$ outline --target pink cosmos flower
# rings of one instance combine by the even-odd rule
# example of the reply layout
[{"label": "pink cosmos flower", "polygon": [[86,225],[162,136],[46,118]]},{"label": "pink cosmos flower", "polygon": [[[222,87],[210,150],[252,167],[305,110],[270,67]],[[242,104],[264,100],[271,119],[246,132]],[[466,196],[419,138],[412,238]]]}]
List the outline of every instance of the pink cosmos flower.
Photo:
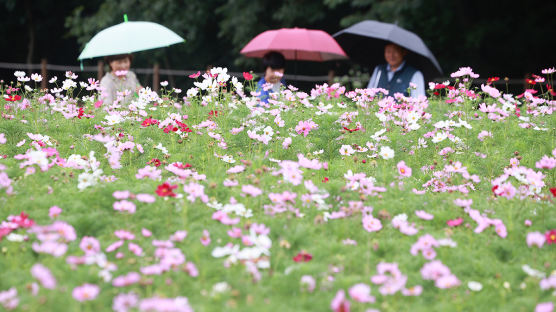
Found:
[{"label": "pink cosmos flower", "polygon": [[496,98],[500,97],[501,94],[499,90],[495,88],[488,85],[481,84],[481,87],[482,91],[494,98]]},{"label": "pink cosmos flower", "polygon": [[148,203],[153,203],[156,201],[156,197],[152,196],[154,195],[146,194],[137,194],[136,197],[137,200],[141,202]]},{"label": "pink cosmos flower", "polygon": [[40,253],[45,253],[50,254],[56,257],[59,257],[65,254],[67,250],[67,245],[63,243],[59,243],[55,241],[43,241],[42,243],[38,243],[36,242],[32,244],[32,248],[35,252]]},{"label": "pink cosmos flower", "polygon": [[451,274],[450,274],[442,276],[435,281],[435,286],[442,289],[450,288],[459,286],[461,284],[460,282],[455,275]]},{"label": "pink cosmos flower", "polygon": [[235,218],[233,219],[229,217],[227,213],[221,210],[214,212],[211,219],[216,220],[226,225],[232,225],[236,224],[240,222],[240,220],[239,218]]},{"label": "pink cosmos flower", "polygon": [[399,173],[401,177],[410,177],[412,174],[412,170],[410,167],[406,166],[405,162],[402,159],[397,165],[398,173]]},{"label": "pink cosmos flower", "polygon": [[315,280],[312,276],[308,275],[303,275],[301,278],[300,282],[302,286],[302,288],[307,290],[309,292],[313,292],[315,288],[316,284]]},{"label": "pink cosmos flower", "polygon": [[118,230],[114,232],[115,236],[122,240],[131,240],[135,239],[135,235],[132,233],[128,231],[124,230]]},{"label": "pink cosmos flower", "polygon": [[401,290],[402,295],[407,296],[417,296],[421,295],[423,288],[422,286],[418,285],[416,285],[416,286],[408,288],[405,288]]},{"label": "pink cosmos flower", "polygon": [[245,169],[245,167],[241,165],[237,165],[239,166],[235,166],[227,170],[227,173],[230,174],[243,172]]},{"label": "pink cosmos flower", "polygon": [[501,238],[505,238],[507,235],[507,230],[502,220],[498,219],[493,219],[488,222],[495,227],[495,231]]},{"label": "pink cosmos flower", "polygon": [[436,260],[424,264],[420,271],[421,275],[424,280],[436,280],[443,276],[450,275],[451,273],[448,267],[444,265],[441,261],[437,260]]},{"label": "pink cosmos flower", "polygon": [[81,302],[85,301],[94,300],[98,295],[100,291],[100,289],[97,285],[91,284],[84,284],[82,285],[77,287],[73,289],[72,294],[73,298]]},{"label": "pink cosmos flower", "polygon": [[492,133],[484,130],[482,131],[478,134],[478,138],[480,141],[484,141],[486,137],[490,137],[491,138],[493,137]]},{"label": "pink cosmos flower", "polygon": [[541,158],[541,160],[537,162],[536,163],[536,168],[543,169],[553,169],[555,166],[556,168],[556,157],[549,157],[545,155]]},{"label": "pink cosmos flower", "polygon": [[120,201],[114,202],[113,206],[114,210],[124,212],[128,212],[132,214],[135,213],[136,209],[136,208],[135,204],[126,200],[122,200]]},{"label": "pink cosmos flower", "polygon": [[357,245],[357,242],[355,240],[347,238],[347,239],[342,240],[342,243],[345,245],[355,245],[353,246]]},{"label": "pink cosmos flower", "polygon": [[0,291],[0,306],[4,307],[4,309],[9,310],[14,310],[19,304],[19,298],[16,296],[18,295],[17,290],[15,287],[13,287],[5,291]]},{"label": "pink cosmos flower", "polygon": [[516,167],[519,166],[520,162],[517,158],[513,157],[515,158],[511,158],[509,162],[512,167]]},{"label": "pink cosmos flower", "polygon": [[38,280],[44,288],[50,289],[54,289],[56,286],[56,280],[48,268],[39,263],[32,265],[31,272],[32,276]]},{"label": "pink cosmos flower", "polygon": [[454,204],[458,206],[463,208],[467,208],[471,206],[473,202],[472,199],[465,200],[461,199],[455,199],[454,202]]},{"label": "pink cosmos flower", "polygon": [[53,219],[57,217],[62,213],[62,209],[57,206],[51,206],[49,210],[49,216],[52,220]]},{"label": "pink cosmos flower", "polygon": [[137,179],[149,178],[156,181],[160,179],[162,171],[162,170],[157,169],[156,167],[147,165],[143,168],[140,168],[137,173],[136,176]]},{"label": "pink cosmos flower", "polygon": [[350,310],[350,302],[346,299],[344,290],[339,290],[336,295],[333,299],[331,303],[330,308],[335,312],[349,312]]},{"label": "pink cosmos flower", "polygon": [[359,283],[351,287],[348,292],[352,299],[359,302],[366,303],[371,303],[375,302],[375,297],[374,297],[370,295],[371,289],[368,285],[363,283]]},{"label": "pink cosmos flower", "polygon": [[413,187],[412,192],[418,195],[422,195],[426,193],[426,190],[418,190],[414,188]]},{"label": "pink cosmos flower", "polygon": [[267,235],[270,233],[270,229],[263,224],[261,224],[255,223],[251,225],[250,230],[253,230],[256,234],[261,235]]},{"label": "pink cosmos flower", "polygon": [[286,137],[288,138],[285,138],[282,144],[283,148],[284,149],[288,149],[292,142],[292,138],[290,137]]},{"label": "pink cosmos flower", "polygon": [[435,217],[431,214],[430,214],[423,210],[417,210],[419,211],[415,211],[416,216],[424,220],[431,220]]},{"label": "pink cosmos flower", "polygon": [[113,299],[113,303],[112,307],[115,312],[126,312],[130,311],[130,309],[134,308],[138,305],[139,299],[139,298],[135,293],[131,292],[129,293],[123,293],[119,294]]},{"label": "pink cosmos flower", "polygon": [[515,196],[516,192],[516,191],[515,187],[509,182],[508,182],[501,184],[496,188],[494,192],[497,196],[506,197],[507,199],[511,199]]},{"label": "pink cosmos flower", "polygon": [[116,191],[113,193],[113,197],[119,200],[125,199],[129,198],[131,194],[130,191],[125,190],[123,191]]},{"label": "pink cosmos flower", "polygon": [[372,215],[365,215],[362,219],[363,226],[365,230],[369,232],[373,232],[378,231],[382,229],[382,225],[379,219],[374,218]]},{"label": "pink cosmos flower", "polygon": [[189,304],[188,299],[184,297],[168,298],[162,298],[155,297],[143,299],[139,304],[139,311],[170,311],[189,312],[193,312],[193,310]]},{"label": "pink cosmos flower", "polygon": [[97,239],[93,237],[85,236],[81,239],[80,248],[84,251],[86,255],[92,255],[97,254],[100,250],[100,245]]},{"label": "pink cosmos flower", "polygon": [[210,232],[205,229],[204,231],[203,229],[203,234],[200,239],[201,243],[205,246],[209,245],[211,241],[210,236]]},{"label": "pink cosmos flower", "polygon": [[170,235],[170,240],[173,241],[180,242],[184,240],[187,236],[188,232],[183,230],[184,231],[176,231],[171,237]]},{"label": "pink cosmos flower", "polygon": [[151,230],[150,232],[148,229],[142,228],[141,232],[144,237],[148,237],[152,236]]},{"label": "pink cosmos flower", "polygon": [[203,203],[207,203],[208,201],[208,197],[204,192],[204,186],[193,182],[188,183],[190,184],[184,186],[184,191],[189,194],[186,198],[191,202],[195,202],[196,198],[200,198]]},{"label": "pink cosmos flower", "polygon": [[258,196],[262,194],[262,190],[252,185],[243,185],[242,188],[242,192],[253,197],[254,197]]},{"label": "pink cosmos flower", "polygon": [[235,228],[235,227],[233,228],[227,232],[228,235],[233,238],[238,238],[242,236],[242,230],[239,228]]},{"label": "pink cosmos flower", "polygon": [[197,277],[199,274],[198,270],[194,263],[192,262],[187,262],[186,265],[185,269],[188,274],[192,277]]},{"label": "pink cosmos flower", "polygon": [[124,241],[122,240],[118,240],[120,241],[117,241],[108,246],[105,250],[106,252],[110,253],[116,250],[121,247],[124,243]]},{"label": "pink cosmos flower", "polygon": [[137,256],[142,256],[143,252],[142,248],[138,245],[130,242],[129,244],[128,242],[128,247],[129,251],[130,251]]},{"label": "pink cosmos flower", "polygon": [[310,118],[309,120],[303,121],[299,121],[298,125],[295,127],[295,131],[299,134],[303,134],[305,138],[311,130],[318,129],[318,125],[313,121]]},{"label": "pink cosmos flower", "polygon": [[115,287],[123,287],[127,286],[132,285],[139,282],[141,278],[140,274],[136,272],[129,272],[128,274],[119,276],[113,279],[112,284]]},{"label": "pink cosmos flower", "polygon": [[528,247],[533,247],[531,246],[535,245],[540,248],[544,245],[546,238],[545,240],[545,235],[539,232],[531,232],[527,234],[526,242],[527,242]]},{"label": "pink cosmos flower", "polygon": [[553,312],[554,310],[554,304],[551,302],[546,302],[542,303],[539,303],[535,308],[535,312]]}]

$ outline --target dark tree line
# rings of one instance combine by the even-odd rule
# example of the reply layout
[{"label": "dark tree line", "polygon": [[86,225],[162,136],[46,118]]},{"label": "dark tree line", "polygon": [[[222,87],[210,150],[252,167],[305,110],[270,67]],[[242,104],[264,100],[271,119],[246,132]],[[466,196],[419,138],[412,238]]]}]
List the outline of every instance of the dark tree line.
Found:
[{"label": "dark tree line", "polygon": [[[87,41],[101,29],[122,22],[124,12],[132,20],[147,20],[163,24],[186,39],[186,43],[166,48],[136,54],[135,67],[149,67],[156,62],[163,68],[188,69],[202,69],[209,65],[224,66],[236,71],[251,69],[259,70],[259,60],[245,59],[238,51],[252,38],[264,30],[286,27],[301,27],[319,29],[334,33],[361,20],[372,19],[395,23],[418,34],[435,54],[445,73],[449,74],[461,66],[471,66],[484,77],[492,75],[522,78],[526,74],[556,65],[553,44],[556,34],[554,23],[556,1],[406,0],[187,0],[178,1],[162,0],[57,0],[53,1],[33,0],[0,0],[0,7],[4,12],[0,29],[3,43],[0,52],[0,62],[39,63],[43,57],[53,64],[78,65],[77,57]],[[347,64],[299,64],[298,73],[323,75],[332,67],[345,72],[352,65]],[[12,71],[0,70],[0,79],[12,80]]]}]

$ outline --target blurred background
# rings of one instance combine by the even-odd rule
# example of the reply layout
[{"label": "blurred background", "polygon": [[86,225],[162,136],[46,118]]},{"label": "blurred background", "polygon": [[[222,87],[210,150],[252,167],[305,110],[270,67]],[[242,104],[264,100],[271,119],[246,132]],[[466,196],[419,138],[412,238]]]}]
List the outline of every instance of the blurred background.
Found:
[{"label": "blurred background", "polygon": [[[4,39],[0,53],[0,80],[15,81],[10,64],[36,64],[27,68],[39,73],[41,61],[48,64],[79,67],[78,57],[86,42],[102,29],[123,22],[123,14],[127,14],[130,21],[150,21],[162,24],[186,39],[185,43],[165,48],[135,53],[132,69],[143,68],[150,70],[136,73],[144,86],[153,85],[152,68],[157,64],[161,70],[160,81],[167,80],[171,86],[186,89],[192,82],[183,75],[165,75],[163,69],[204,71],[209,66],[228,67],[231,72],[249,71],[262,72],[261,60],[246,58],[238,53],[253,37],[266,30],[287,27],[299,27],[322,30],[333,34],[360,21],[370,19],[394,23],[419,35],[433,52],[447,77],[461,66],[470,66],[485,79],[494,76],[510,78],[510,91],[519,92],[524,88],[523,80],[531,74],[556,65],[555,48],[556,29],[554,22],[556,14],[556,1],[406,0],[189,0],[185,1],[155,0],[53,0],[0,0],[0,9],[4,12],[0,26],[0,36]],[[365,87],[369,77],[369,69],[348,61],[319,63],[309,62],[288,62],[286,72],[302,75],[315,77],[307,81],[287,81],[305,89],[334,77],[335,81],[341,80],[350,87]],[[97,76],[97,59],[84,61],[85,72],[77,72],[81,78]],[[47,76],[64,76],[51,65]]]}]

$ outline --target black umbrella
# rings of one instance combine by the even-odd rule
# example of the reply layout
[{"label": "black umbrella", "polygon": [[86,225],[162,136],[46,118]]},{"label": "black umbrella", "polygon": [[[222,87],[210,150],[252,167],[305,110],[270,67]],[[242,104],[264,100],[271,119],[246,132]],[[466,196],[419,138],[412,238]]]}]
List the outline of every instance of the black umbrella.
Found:
[{"label": "black umbrella", "polygon": [[393,24],[380,22],[371,20],[367,20],[355,24],[350,27],[340,31],[333,35],[337,41],[347,54],[351,60],[374,68],[376,65],[385,63],[384,54],[384,47],[388,42],[392,42],[410,51],[406,57],[407,63],[415,67],[421,71],[425,77],[426,82],[442,75],[442,70],[434,56],[424,43],[419,36],[412,32],[408,31]]}]

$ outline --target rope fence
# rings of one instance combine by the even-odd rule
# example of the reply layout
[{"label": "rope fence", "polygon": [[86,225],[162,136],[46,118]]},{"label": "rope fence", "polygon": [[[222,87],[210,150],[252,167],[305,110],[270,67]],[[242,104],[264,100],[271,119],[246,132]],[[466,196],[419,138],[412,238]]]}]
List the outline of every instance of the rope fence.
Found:
[{"label": "rope fence", "polygon": [[[46,59],[42,59],[40,64],[12,63],[0,62],[0,68],[4,69],[33,71],[40,70],[41,74],[44,78],[41,83],[41,88],[46,88],[47,79],[49,71],[60,72],[70,71],[75,72],[96,72],[98,80],[102,79],[104,72],[104,61],[98,61],[97,66],[84,66],[60,65],[48,64]],[[157,63],[151,68],[132,68],[131,70],[138,74],[153,75],[153,89],[157,92],[159,89],[160,75],[175,76],[187,76],[195,73],[199,70],[189,70],[161,69]],[[311,76],[309,75],[297,75],[285,74],[284,78],[289,81],[318,82],[325,82],[332,83],[335,77],[334,71],[330,70],[328,75]],[[496,85],[526,85],[526,78],[510,78],[507,82],[503,79],[492,83]],[[484,84],[488,80],[483,78],[473,79],[474,84]],[[228,72],[229,75],[241,78],[243,74],[240,72]],[[436,78],[435,81],[440,82],[449,79],[447,78]],[[356,78],[349,78],[350,81],[359,80]],[[263,73],[255,73],[260,76]]]}]

